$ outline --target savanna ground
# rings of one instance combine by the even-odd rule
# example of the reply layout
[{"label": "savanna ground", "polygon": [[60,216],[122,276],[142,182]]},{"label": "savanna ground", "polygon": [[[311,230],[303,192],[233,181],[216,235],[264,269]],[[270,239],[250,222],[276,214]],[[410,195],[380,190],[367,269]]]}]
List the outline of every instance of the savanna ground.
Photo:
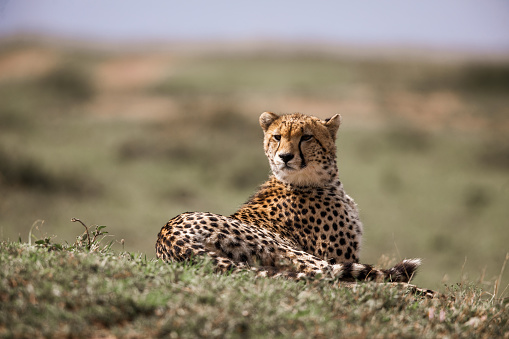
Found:
[{"label": "savanna ground", "polygon": [[[425,336],[445,335],[490,336],[508,333],[507,298],[508,270],[503,271],[509,236],[509,62],[473,60],[428,61],[424,58],[360,58],[329,54],[279,52],[251,54],[164,52],[107,52],[22,43],[4,43],[0,49],[0,225],[2,278],[0,288],[2,305],[0,335],[40,333],[48,335],[141,335],[146,330],[151,335],[221,335],[323,336],[338,335]],[[194,265],[166,265],[153,260],[155,238],[162,224],[180,212],[196,210],[230,214],[267,178],[269,168],[262,149],[262,133],[257,122],[260,113],[268,110],[278,112],[303,112],[324,118],[340,112],[344,120],[338,138],[339,169],[347,191],[359,204],[365,229],[361,261],[386,265],[402,258],[421,257],[425,261],[414,283],[454,295],[456,299],[426,301],[407,296],[398,290],[369,285],[344,290],[331,283],[302,283],[256,279],[248,274],[231,277],[212,274],[207,263]],[[113,249],[92,254],[74,249],[48,251],[47,242],[34,246],[35,240],[48,239],[54,244],[73,244],[83,228],[69,220],[75,216],[90,225],[106,225]]]}]

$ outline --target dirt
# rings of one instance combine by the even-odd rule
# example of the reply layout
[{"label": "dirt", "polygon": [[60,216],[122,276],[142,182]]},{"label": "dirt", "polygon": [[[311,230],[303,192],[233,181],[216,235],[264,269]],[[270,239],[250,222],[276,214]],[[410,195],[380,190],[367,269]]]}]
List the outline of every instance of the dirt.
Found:
[{"label": "dirt", "polygon": [[0,81],[14,81],[41,76],[48,73],[50,71],[56,66],[59,61],[59,56],[52,51],[33,47],[11,51],[0,56]]}]

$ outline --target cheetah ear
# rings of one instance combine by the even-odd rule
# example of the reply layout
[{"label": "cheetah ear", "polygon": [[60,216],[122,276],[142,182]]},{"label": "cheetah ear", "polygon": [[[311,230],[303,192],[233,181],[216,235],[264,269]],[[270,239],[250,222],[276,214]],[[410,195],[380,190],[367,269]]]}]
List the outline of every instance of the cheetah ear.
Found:
[{"label": "cheetah ear", "polygon": [[260,125],[264,132],[266,132],[271,124],[275,120],[279,117],[277,114],[270,112],[265,112],[260,115],[259,120]]},{"label": "cheetah ear", "polygon": [[341,123],[341,116],[338,114],[337,114],[332,117],[325,120],[324,124],[327,128],[329,132],[333,139],[335,139],[339,127]]}]

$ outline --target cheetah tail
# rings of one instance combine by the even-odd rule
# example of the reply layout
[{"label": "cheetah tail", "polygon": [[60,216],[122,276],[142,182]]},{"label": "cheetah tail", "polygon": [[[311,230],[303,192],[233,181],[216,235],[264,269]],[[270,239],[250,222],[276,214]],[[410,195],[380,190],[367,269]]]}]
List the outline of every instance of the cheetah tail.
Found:
[{"label": "cheetah tail", "polygon": [[382,270],[385,274],[385,280],[393,282],[403,282],[407,283],[415,276],[417,269],[421,264],[421,259],[406,259],[401,262],[397,264],[393,267],[387,270]]},{"label": "cheetah tail", "polygon": [[348,263],[336,265],[333,271],[334,275],[339,277],[342,281],[356,281],[369,280],[383,282],[381,281],[392,282],[408,282],[412,279],[421,263],[421,259],[406,259],[389,269],[377,269],[370,265],[354,263]]}]

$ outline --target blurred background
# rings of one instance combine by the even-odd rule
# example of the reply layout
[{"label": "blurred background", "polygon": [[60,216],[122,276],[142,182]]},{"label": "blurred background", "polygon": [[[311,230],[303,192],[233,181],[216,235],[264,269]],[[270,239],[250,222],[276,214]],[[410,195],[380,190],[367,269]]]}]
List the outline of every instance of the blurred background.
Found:
[{"label": "blurred background", "polygon": [[[380,263],[383,256],[393,259],[420,257],[425,262],[415,283],[436,289],[467,279],[493,291],[493,283],[501,274],[509,243],[509,2],[502,0],[397,1],[371,2],[324,1],[313,3],[301,1],[214,2],[118,1],[0,1],[0,239],[28,241],[30,229],[36,237],[54,236],[53,242],[73,242],[83,227],[69,220],[75,216],[89,225],[106,225],[118,249],[123,238],[125,249],[153,257],[156,235],[168,219],[184,211],[209,211],[228,215],[234,212],[269,175],[269,166],[263,152],[258,116],[263,110],[282,113],[301,112],[324,118],[340,113],[344,119],[337,141],[340,175],[347,191],[359,205],[365,229],[361,262]],[[499,293],[509,284],[509,267],[504,273]]]}]

